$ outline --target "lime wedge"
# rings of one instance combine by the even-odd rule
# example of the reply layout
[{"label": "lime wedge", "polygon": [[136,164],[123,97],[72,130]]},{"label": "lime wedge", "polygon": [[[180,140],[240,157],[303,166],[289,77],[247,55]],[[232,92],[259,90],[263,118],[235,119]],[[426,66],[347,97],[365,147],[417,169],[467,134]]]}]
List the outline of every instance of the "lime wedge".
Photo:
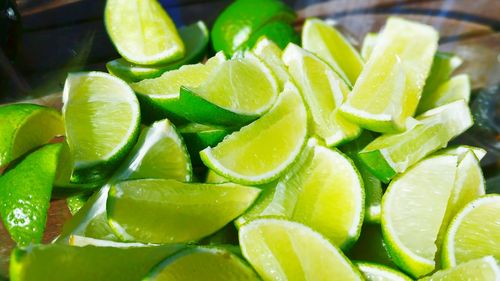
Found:
[{"label": "lime wedge", "polygon": [[302,46],[307,50],[315,54],[330,65],[349,85],[354,85],[363,68],[363,60],[357,51],[341,33],[331,25],[324,21],[314,18],[312,18],[305,21],[302,32]]},{"label": "lime wedge", "polygon": [[135,1],[125,0],[107,0],[105,10],[105,24],[107,31],[117,50],[127,61],[134,63],[147,65],[171,62],[183,58],[185,53],[184,44],[178,33],[174,23],[158,1],[154,0]]},{"label": "lime wedge", "polygon": [[423,112],[433,108],[441,106],[451,102],[456,101],[462,99],[467,103],[469,102],[471,92],[469,76],[466,74],[462,74],[454,77],[442,84],[433,92],[428,94],[429,95],[422,96],[417,112]]},{"label": "lime wedge", "polygon": [[27,246],[31,243],[40,243],[44,232],[51,195],[53,181],[55,176],[61,144],[51,144],[42,147],[27,156],[14,166],[9,168],[0,178],[0,213],[2,217],[3,224],[13,240],[20,246]]},{"label": "lime wedge", "polygon": [[366,61],[368,61],[369,58],[377,41],[378,35],[377,33],[367,33],[364,38],[362,43],[361,54],[362,58]]},{"label": "lime wedge", "polygon": [[111,187],[107,203],[108,220],[115,233],[122,241],[133,241],[151,243],[170,243],[194,241],[213,233],[243,213],[253,202],[257,198],[260,189],[230,183],[220,184],[195,184],[183,183],[173,180],[160,180],[148,179],[122,182]]},{"label": "lime wedge", "polygon": [[446,207],[454,185],[457,161],[457,156],[442,155],[426,158],[392,181],[385,194],[382,201],[382,229],[385,243],[394,263],[414,277],[421,277],[433,271],[435,267],[434,257],[437,250],[435,242],[446,212]]},{"label": "lime wedge", "polygon": [[129,155],[108,182],[100,191],[91,196],[82,209],[71,218],[64,226],[62,232],[58,241],[66,241],[71,234],[85,236],[102,239],[113,240],[119,239],[113,233],[107,222],[106,205],[110,185],[118,180],[146,177],[153,178],[169,178],[187,182],[192,180],[192,170],[188,155],[184,146],[181,138],[176,132],[172,124],[167,120],[162,120],[155,123],[150,127],[146,127],[142,132],[137,143]]},{"label": "lime wedge", "polygon": [[346,141],[356,138],[361,132],[359,126],[348,121],[339,114],[338,109],[347,97],[349,92],[349,88],[329,66],[318,58],[294,44],[289,44],[283,54],[283,60],[288,67],[290,75],[299,88],[312,116],[313,129],[314,133],[324,140],[327,146],[333,146]]},{"label": "lime wedge", "polygon": [[290,43],[300,44],[300,37],[295,30],[294,26],[288,22],[284,21],[273,21],[268,23],[251,35],[249,39],[246,43],[247,47],[239,49],[243,51],[247,50],[250,47],[254,47],[260,38],[265,37],[275,43],[280,49],[283,49]]},{"label": "lime wedge", "polygon": [[56,110],[32,104],[13,104],[0,106],[0,142],[0,167],[2,167],[29,151],[48,142],[56,136],[64,134],[64,128],[61,116]]},{"label": "lime wedge", "polygon": [[82,236],[75,235],[71,235],[69,238],[68,243],[69,245],[81,247],[90,246],[106,247],[121,248],[138,247],[153,246],[157,246],[153,244],[133,243],[116,242],[114,241],[96,239]]},{"label": "lime wedge", "polygon": [[366,64],[345,104],[340,108],[345,117],[365,128],[380,132],[391,132],[403,130],[407,118],[413,115],[417,107],[426,78],[430,70],[434,54],[437,48],[438,34],[432,27],[422,24],[405,20],[400,18],[392,17],[387,20],[386,25],[376,42],[372,54]]},{"label": "lime wedge", "polygon": [[246,124],[254,120],[269,110],[274,103],[278,94],[278,85],[276,79],[269,68],[259,59],[254,55],[247,53],[244,58],[235,58],[225,62],[213,71],[207,79],[200,86],[195,88],[189,87],[182,87],[180,95],[180,106],[186,119],[198,123],[233,126],[232,125]]},{"label": "lime wedge", "polygon": [[67,141],[74,162],[71,182],[81,183],[101,181],[112,173],[116,165],[120,163],[135,143],[140,129],[140,115],[139,104],[135,95],[128,85],[120,79],[102,72],[90,72],[86,73],[73,73],[69,74],[64,87],[63,98],[64,105],[62,109],[65,123]]},{"label": "lime wedge", "polygon": [[239,233],[240,244],[244,256],[264,280],[363,280],[361,274],[342,253],[339,249],[334,246],[326,239],[318,233],[302,224],[281,219],[266,218],[254,220],[241,227]]},{"label": "lime wedge", "polygon": [[224,127],[216,126],[212,126],[195,123],[189,123],[189,124],[179,127],[179,131],[185,141],[192,161],[194,165],[202,166],[203,164],[199,155],[199,152],[206,148],[210,146],[216,146],[219,142],[223,140],[225,136],[229,134],[232,130]]},{"label": "lime wedge", "polygon": [[360,157],[374,175],[386,183],[397,174],[403,172],[421,159],[438,149],[447,145],[448,141],[462,133],[472,126],[473,122],[469,109],[465,102],[461,100],[428,111],[421,115],[408,126],[406,131],[401,133],[382,135],[366,146],[359,154]]},{"label": "lime wedge", "polygon": [[92,280],[96,281],[119,280],[139,280],[145,276],[152,267],[167,257],[183,248],[183,246],[174,244],[155,246],[146,245],[120,248],[114,246],[95,246],[89,245],[81,247],[57,244],[35,245],[24,249],[16,248],[11,254],[10,277],[12,281],[83,281]]},{"label": "lime wedge", "polygon": [[280,84],[281,88],[290,80],[290,75],[289,75],[286,67],[281,59],[282,55],[282,50],[271,40],[266,37],[261,37],[257,42],[252,51],[255,55],[259,57],[272,71],[277,78]]},{"label": "lime wedge", "polygon": [[494,195],[488,195],[477,199],[469,203],[455,216],[448,229],[443,246],[442,264],[446,267],[452,267],[462,263],[488,255],[493,255],[498,261],[500,258],[500,219],[498,214],[500,213],[500,195],[496,194]]},{"label": "lime wedge", "polygon": [[306,142],[307,128],[307,112],[296,88],[291,84],[287,84],[273,108],[266,114],[256,121],[231,134],[214,148],[207,148],[199,153],[205,165],[219,174],[235,182],[251,184],[260,184],[269,182],[279,177],[296,159]]},{"label": "lime wedge", "polygon": [[412,279],[400,272],[396,270],[386,266],[373,263],[365,262],[355,262],[355,264],[363,274],[367,281],[411,281]]},{"label": "lime wedge", "polygon": [[225,56],[221,53],[217,53],[214,57],[211,58],[204,64],[185,65],[178,69],[166,72],[159,77],[152,79],[146,79],[130,85],[137,94],[137,96],[141,103],[141,107],[143,114],[150,119],[155,119],[167,117],[171,120],[185,120],[181,117],[184,112],[178,107],[179,94],[181,86],[193,87],[197,87],[208,78],[211,72],[226,60]]},{"label": "lime wedge", "polygon": [[153,269],[142,281],[175,281],[194,280],[201,281],[208,280],[258,281],[260,279],[251,267],[244,261],[226,249],[213,247],[194,247],[179,252],[168,258]]},{"label": "lime wedge", "polygon": [[67,198],[66,201],[68,208],[71,214],[74,215],[83,207],[88,200],[91,195],[87,192],[80,192]]},{"label": "lime wedge", "polygon": [[455,145],[453,146],[448,146],[447,148],[439,150],[439,151],[435,153],[438,154],[453,155],[458,156],[458,160],[461,161],[466,156],[468,152],[472,152],[479,162],[486,155],[487,151],[482,148],[466,145]]},{"label": "lime wedge", "polygon": [[184,65],[189,64],[196,63],[202,60],[207,49],[209,37],[208,29],[203,21],[199,21],[195,23],[184,27],[179,28],[179,34],[185,46],[185,55],[182,59],[166,64],[148,66],[146,65],[139,65],[129,62],[123,58],[116,59],[107,63],[106,67],[110,73],[121,78],[126,81],[131,82],[136,82],[145,79],[157,77],[167,71],[177,69]]},{"label": "lime wedge", "polygon": [[215,172],[211,170],[209,170],[206,177],[206,183],[224,183],[229,182],[229,180],[220,175]]},{"label": "lime wedge", "polygon": [[487,256],[482,258],[473,260],[466,262],[460,264],[455,267],[443,270],[438,271],[431,276],[418,280],[421,281],[444,281],[467,280],[495,281],[500,280],[500,268],[497,261],[493,256]]}]

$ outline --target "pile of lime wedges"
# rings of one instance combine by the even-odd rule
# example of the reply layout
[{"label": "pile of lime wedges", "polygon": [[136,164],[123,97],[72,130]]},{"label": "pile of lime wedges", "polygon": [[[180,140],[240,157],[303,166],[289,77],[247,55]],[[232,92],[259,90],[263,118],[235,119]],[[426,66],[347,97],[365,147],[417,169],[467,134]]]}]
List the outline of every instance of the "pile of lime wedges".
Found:
[{"label": "pile of lime wedges", "polygon": [[[330,22],[312,18],[305,20],[300,39],[293,26],[295,12],[277,0],[238,0],[228,7],[215,23],[210,35],[203,21],[177,29],[167,13],[156,0],[108,0],[105,11],[106,29],[122,58],[107,63],[109,72],[70,73],[64,85],[62,112],[34,104],[13,104],[0,107],[0,167],[5,169],[0,177],[0,212],[5,228],[17,245],[10,258],[10,281],[43,280],[172,280],[176,281],[319,280],[500,280],[500,194],[485,195],[485,183],[479,163],[486,152],[480,148],[462,145],[447,147],[448,142],[470,128],[473,122],[469,108],[470,82],[467,74],[451,75],[462,62],[456,55],[438,52],[438,32],[431,26],[391,16],[380,32],[366,35],[360,53]],[[63,194],[73,215],[64,225],[59,236],[51,244],[42,244],[50,199]],[[210,38],[215,52],[205,60]]]}]

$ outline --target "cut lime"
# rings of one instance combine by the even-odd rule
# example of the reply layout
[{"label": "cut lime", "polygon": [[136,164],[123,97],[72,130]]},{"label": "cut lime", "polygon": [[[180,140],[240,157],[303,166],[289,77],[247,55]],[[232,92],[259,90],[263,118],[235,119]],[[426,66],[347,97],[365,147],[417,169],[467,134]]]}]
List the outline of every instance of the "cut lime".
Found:
[{"label": "cut lime", "polygon": [[246,47],[239,49],[245,51],[251,47],[255,47],[256,44],[260,38],[265,37],[275,43],[279,47],[277,48],[283,49],[290,43],[300,44],[300,37],[297,33],[294,26],[288,22],[284,21],[274,21],[268,23],[264,26],[251,35],[249,39],[246,43]]},{"label": "cut lime", "polygon": [[207,27],[203,21],[199,21],[195,23],[184,27],[179,28],[179,34],[186,48],[184,57],[177,61],[168,64],[154,65],[153,66],[139,65],[129,62],[123,58],[113,60],[107,63],[106,67],[110,73],[123,79],[130,82],[136,82],[145,79],[157,77],[167,71],[177,69],[184,65],[200,62],[205,55],[208,44],[209,36]]},{"label": "cut lime", "polygon": [[470,97],[470,82],[468,74],[462,74],[454,77],[442,84],[433,92],[426,95],[421,98],[417,112],[423,112],[431,109],[437,107],[444,105],[448,103],[462,99],[468,104]]},{"label": "cut lime", "polygon": [[302,224],[281,219],[266,218],[254,220],[241,227],[239,233],[239,239],[243,254],[250,263],[264,280],[363,280],[361,274],[342,253],[339,249],[334,246],[326,239],[318,233]]},{"label": "cut lime", "polygon": [[105,24],[107,31],[117,50],[127,61],[134,63],[147,65],[171,62],[183,58],[185,53],[184,43],[177,32],[175,25],[157,0],[129,1],[131,0],[107,0],[105,10]]},{"label": "cut lime", "polygon": [[394,263],[414,277],[421,277],[433,271],[435,267],[434,257],[437,250],[435,242],[446,212],[446,207],[453,188],[453,183],[455,179],[457,160],[456,156],[443,155],[426,158],[392,181],[385,194],[382,201],[382,229],[385,243]]},{"label": "cut lime", "polygon": [[434,151],[447,145],[448,141],[462,133],[472,126],[473,121],[468,107],[464,101],[460,100],[428,111],[419,116],[408,125],[407,131],[402,133],[382,135],[366,146],[359,154],[360,157],[374,175],[386,183],[397,174],[403,172],[418,161]]},{"label": "cut lime", "polygon": [[59,241],[66,241],[70,234],[79,235],[102,239],[113,240],[119,239],[113,233],[107,222],[106,207],[106,202],[110,185],[118,180],[146,177],[153,178],[169,178],[181,181],[190,181],[192,177],[191,163],[181,138],[176,132],[172,124],[167,120],[163,120],[155,123],[150,127],[146,127],[142,132],[137,143],[127,158],[105,186],[102,187],[100,191],[91,196],[82,209],[71,218],[64,226]]},{"label": "cut lime", "polygon": [[493,195],[488,195],[475,200],[469,203],[455,216],[448,229],[443,246],[442,262],[445,268],[455,266],[461,263],[488,255],[493,255],[498,261],[500,257],[500,195],[497,194]]},{"label": "cut lime", "polygon": [[289,75],[286,67],[281,59],[282,55],[282,50],[271,40],[266,37],[261,37],[252,50],[252,52],[262,60],[273,72],[277,78],[280,83],[281,89],[290,79],[290,75]]},{"label": "cut lime", "polygon": [[211,169],[235,182],[253,184],[260,184],[269,182],[279,177],[296,159],[306,141],[307,129],[307,112],[297,89],[291,84],[287,84],[273,108],[266,114],[256,121],[231,134],[214,148],[207,148],[200,153],[203,162]]},{"label": "cut lime", "polygon": [[20,246],[27,246],[31,243],[41,243],[42,237],[44,232],[51,195],[53,181],[55,176],[61,144],[50,144],[43,147],[28,155],[14,166],[9,168],[0,178],[0,213],[3,220],[3,224],[13,240]]},{"label": "cut lime", "polygon": [[224,125],[228,126],[246,124],[254,120],[269,110],[275,102],[278,92],[278,85],[276,79],[269,68],[257,57],[247,52],[244,58],[234,58],[225,62],[213,71],[207,79],[198,87],[182,87],[180,95],[180,106],[183,111],[183,117],[193,122],[207,124]]},{"label": "cut lime", "polygon": [[157,246],[154,244],[132,243],[119,242],[113,241],[96,239],[82,236],[75,235],[71,235],[69,238],[68,243],[69,245],[81,247],[89,246],[108,247],[121,248],[138,247],[153,246]]},{"label": "cut lime", "polygon": [[129,86],[121,80],[108,74],[100,72],[89,72],[87,73],[73,73],[69,74],[64,87],[63,98],[64,105],[62,109],[65,123],[67,141],[74,162],[71,182],[78,183],[101,181],[111,174],[121,160],[125,157],[136,141],[140,127],[140,115],[139,104],[135,95]]},{"label": "cut lime", "polygon": [[479,162],[486,155],[487,151],[482,148],[466,145],[455,145],[453,146],[448,146],[447,148],[439,150],[436,154],[440,154],[453,155],[458,156],[458,160],[460,161],[466,156],[468,152],[472,152]]},{"label": "cut lime", "polygon": [[215,172],[211,170],[209,170],[206,177],[206,182],[209,183],[224,183],[229,182],[229,180],[220,175]]},{"label": "cut lime", "polygon": [[87,192],[80,192],[67,198],[66,201],[68,208],[71,214],[74,215],[83,207],[88,200],[91,195]]},{"label": "cut lime", "polygon": [[373,263],[365,262],[355,262],[355,264],[363,274],[367,281],[411,281],[412,279],[400,272],[392,268],[386,266]]},{"label": "cut lime", "polygon": [[89,245],[81,247],[57,244],[33,245],[24,249],[16,248],[11,254],[10,277],[12,281],[84,281],[91,280],[96,281],[119,280],[139,280],[145,276],[152,267],[167,257],[183,248],[183,246],[174,244],[155,246],[143,246],[123,247],[119,248],[114,245],[104,246],[97,246]]},{"label": "cut lime", "polygon": [[372,54],[366,64],[345,104],[340,108],[345,117],[365,128],[380,132],[392,132],[405,129],[405,120],[414,114],[417,107],[426,78],[430,70],[434,54],[437,48],[438,34],[432,27],[422,24],[405,20],[400,18],[392,17],[387,20],[386,25],[376,42]]},{"label": "cut lime", "polygon": [[56,136],[64,135],[64,128],[61,116],[56,110],[32,104],[12,104],[8,105],[0,106],[0,142],[0,167],[2,167],[29,151],[48,142]]},{"label": "cut lime", "polygon": [[354,85],[363,68],[363,60],[357,51],[341,33],[331,25],[324,21],[314,18],[312,18],[305,21],[302,32],[302,46],[307,50],[315,54],[330,65],[341,77],[351,85]]},{"label": "cut lime", "polygon": [[312,117],[313,129],[314,133],[324,140],[327,146],[333,146],[355,138],[362,132],[359,126],[348,121],[339,114],[338,109],[347,97],[349,92],[349,88],[329,66],[318,58],[294,44],[289,44],[283,54],[283,60],[288,67],[289,72],[291,76],[301,92],[307,106]]},{"label": "cut lime", "polygon": [[500,280],[500,268],[497,261],[493,256],[487,256],[482,258],[473,260],[460,264],[455,267],[438,271],[430,276],[419,280],[420,281],[446,281],[467,280],[490,281],[496,281]]},{"label": "cut lime", "polygon": [[237,256],[226,249],[213,247],[194,247],[179,252],[168,258],[153,269],[142,281],[177,281],[194,280],[198,281],[211,280],[254,281],[261,280],[251,267],[247,263]]},{"label": "cut lime", "polygon": [[122,182],[111,187],[107,203],[108,220],[116,234],[122,241],[134,241],[150,243],[170,243],[194,241],[213,233],[243,213],[253,202],[257,198],[260,189],[230,183],[220,184],[193,184],[183,183],[173,180],[160,180],[148,179]]},{"label": "cut lime", "polygon": [[179,131],[185,141],[192,160],[194,166],[195,165],[202,166],[203,164],[198,153],[207,147],[212,146],[216,146],[219,142],[223,140],[225,136],[232,132],[232,130],[224,127],[216,126],[211,126],[195,123],[190,123],[180,127]]},{"label": "cut lime", "polygon": [[141,104],[143,115],[152,115],[150,119],[166,117],[173,121],[179,120],[185,120],[181,117],[184,112],[178,107],[179,99],[179,94],[181,86],[193,87],[197,87],[205,81],[206,81],[210,74],[226,60],[222,53],[218,53],[204,64],[185,65],[177,70],[169,71],[154,79],[146,79],[136,83],[132,83],[131,86],[137,94]]},{"label": "cut lime", "polygon": [[377,41],[378,35],[377,33],[367,33],[364,38],[363,41],[361,50],[361,54],[362,58],[366,61],[368,61],[369,58]]}]

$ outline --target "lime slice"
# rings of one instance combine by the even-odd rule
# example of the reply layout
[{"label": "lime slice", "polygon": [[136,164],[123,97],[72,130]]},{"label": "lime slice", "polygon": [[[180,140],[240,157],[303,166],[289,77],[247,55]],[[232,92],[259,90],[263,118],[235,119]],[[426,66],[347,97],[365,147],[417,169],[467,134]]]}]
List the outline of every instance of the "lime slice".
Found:
[{"label": "lime slice", "polygon": [[229,180],[220,175],[215,172],[211,170],[209,170],[206,177],[206,183],[224,183],[229,182]]},{"label": "lime slice", "polygon": [[157,246],[154,244],[132,243],[117,242],[113,241],[96,239],[82,236],[75,235],[71,235],[69,238],[68,244],[74,246],[82,247],[89,246],[108,247],[119,248],[140,247],[153,246]]},{"label": "lime slice", "polygon": [[3,220],[3,224],[13,240],[20,246],[27,246],[31,243],[40,243],[44,232],[51,195],[53,181],[55,176],[61,144],[50,144],[43,147],[28,155],[14,166],[9,168],[0,178],[0,213]]},{"label": "lime slice", "polygon": [[210,58],[205,64],[185,65],[178,69],[166,72],[159,77],[152,79],[146,79],[130,85],[137,94],[137,96],[141,103],[143,115],[153,115],[151,116],[145,116],[151,119],[160,119],[166,117],[175,122],[177,120],[185,120],[181,117],[184,112],[178,107],[179,99],[179,93],[181,86],[193,87],[197,87],[208,78],[211,72],[223,63],[226,59],[222,53],[217,53],[214,57]]},{"label": "lime slice", "polygon": [[314,133],[324,140],[327,146],[333,146],[346,141],[356,138],[361,132],[359,126],[348,121],[339,114],[338,109],[347,97],[349,92],[349,88],[329,66],[318,58],[294,44],[289,44],[283,54],[283,60],[288,67],[289,73],[299,88],[312,116],[313,129]]},{"label": "lime slice", "polygon": [[340,147],[340,150],[352,159],[363,180],[363,184],[365,193],[365,207],[364,222],[369,223],[380,223],[381,207],[382,194],[383,194],[382,186],[380,180],[370,172],[359,156],[359,152],[375,138],[369,131],[363,131],[361,135],[355,140]]},{"label": "lime slice", "polygon": [[348,257],[352,260],[361,260],[384,265],[393,268],[397,269],[397,266],[393,262],[387,251],[384,243],[383,238],[382,232],[380,224],[364,224],[362,228],[361,234],[358,240],[354,246],[349,250]]},{"label": "lime slice", "polygon": [[107,203],[108,220],[116,234],[122,241],[134,241],[150,243],[170,243],[194,241],[213,233],[227,224],[246,210],[258,196],[260,189],[230,183],[220,184],[193,184],[183,183],[173,180],[160,180],[148,179],[122,182],[111,187]]},{"label": "lime slice", "polygon": [[438,271],[431,276],[418,280],[420,281],[444,281],[467,280],[495,281],[500,280],[500,268],[497,261],[491,256],[487,256],[482,258],[473,260],[460,264],[455,267],[443,270]]},{"label": "lime slice", "polygon": [[448,141],[462,133],[472,126],[473,122],[469,109],[465,102],[461,100],[428,111],[421,115],[407,126],[407,130],[403,133],[382,135],[366,146],[359,154],[360,157],[374,175],[386,183],[397,174],[403,172],[421,159],[438,149],[447,145]]},{"label": "lime slice", "polygon": [[214,148],[209,147],[199,153],[205,165],[219,174],[235,182],[253,184],[267,183],[279,177],[295,160],[306,142],[307,128],[307,112],[296,88],[291,84],[287,84],[273,108],[266,114],[256,121],[231,134]]},{"label": "lime slice", "polygon": [[244,58],[235,58],[225,62],[215,69],[205,81],[198,87],[194,88],[190,87],[181,87],[180,101],[184,116],[188,120],[198,123],[233,126],[232,125],[246,124],[254,120],[269,110],[275,102],[278,92],[278,85],[276,79],[269,68],[259,59],[254,55],[247,53]]},{"label": "lime slice", "polygon": [[0,167],[2,167],[29,151],[48,142],[56,136],[64,134],[64,128],[61,116],[56,110],[32,104],[13,104],[0,106],[0,142]]},{"label": "lime slice", "polygon": [[85,204],[88,200],[91,195],[87,192],[81,192],[67,198],[66,201],[69,210],[72,215],[75,215]]},{"label": "lime slice", "polygon": [[386,266],[373,263],[365,262],[355,262],[355,264],[363,274],[367,281],[411,281],[412,279],[400,272],[396,270]]},{"label": "lime slice", "polygon": [[500,195],[496,194],[482,197],[469,203],[455,216],[448,229],[443,246],[443,251],[442,260],[444,267],[452,267],[467,261],[489,255],[493,255],[498,261],[500,258],[500,219],[498,214],[500,213]]},{"label": "lime slice", "polygon": [[139,280],[145,276],[152,267],[167,257],[183,248],[184,246],[173,244],[158,246],[137,246],[122,248],[111,246],[96,246],[88,245],[84,247],[79,247],[57,244],[35,245],[24,249],[16,248],[11,254],[10,277],[12,281],[81,281],[92,280],[96,281],[119,280]]},{"label": "lime slice", "polygon": [[149,66],[143,65],[139,65],[129,62],[122,58],[111,61],[106,64],[106,67],[110,73],[123,79],[129,82],[136,82],[145,79],[157,77],[167,71],[177,69],[184,65],[200,62],[204,56],[208,46],[209,34],[207,27],[203,21],[199,21],[195,23],[184,27],[179,28],[179,34],[185,46],[185,55],[182,59],[166,64]]},{"label": "lime slice", "polygon": [[137,1],[121,0],[107,0],[105,10],[105,24],[107,31],[117,50],[127,61],[134,63],[147,65],[171,62],[183,58],[185,53],[184,44],[178,33],[174,23],[158,1],[154,0]]},{"label": "lime slice", "polygon": [[363,41],[361,51],[361,55],[365,61],[368,61],[369,58],[377,41],[378,35],[377,33],[367,33],[364,38]]},{"label": "lime slice", "polygon": [[257,42],[252,51],[255,55],[259,57],[272,71],[277,78],[280,83],[280,86],[283,87],[290,79],[287,69],[282,60],[282,50],[271,40],[266,37],[261,37]]},{"label": "lime slice", "polygon": [[462,74],[454,77],[442,84],[433,92],[428,94],[429,95],[422,96],[417,112],[423,112],[433,108],[441,106],[451,102],[456,101],[462,99],[467,103],[469,102],[471,89],[470,84],[469,76],[466,74]]},{"label": "lime slice", "polygon": [[432,27],[422,24],[405,20],[400,18],[392,17],[387,20],[385,28],[379,36],[372,53],[346,102],[341,109],[345,117],[365,128],[380,132],[392,132],[405,129],[405,120],[414,114],[417,107],[426,78],[430,70],[434,54],[437,48],[438,34]]},{"label": "lime slice", "polygon": [[193,165],[202,166],[203,164],[198,153],[207,147],[216,145],[223,140],[225,136],[229,134],[232,130],[224,127],[216,126],[211,126],[195,123],[189,123],[189,124],[179,127],[179,131],[181,134],[187,145],[188,150],[190,154]]},{"label": "lime slice", "polygon": [[414,277],[420,277],[433,271],[435,266],[434,257],[437,250],[435,242],[446,212],[446,207],[454,185],[457,161],[457,156],[442,155],[426,158],[392,181],[383,197],[382,206],[382,229],[385,242],[394,263]]},{"label": "lime slice", "polygon": [[110,185],[118,180],[146,177],[153,178],[169,178],[181,181],[191,181],[192,177],[191,163],[181,138],[176,132],[172,124],[167,120],[162,120],[155,123],[150,127],[145,128],[142,132],[137,143],[123,163],[108,182],[100,191],[91,196],[82,209],[65,224],[61,235],[58,241],[67,241],[70,234],[86,236],[100,239],[115,240],[119,239],[113,233],[107,222],[106,205]]},{"label": "lime slice", "polygon": [[253,280],[258,281],[260,279],[250,266],[243,260],[224,248],[206,247],[194,247],[179,252],[168,258],[157,266],[142,280],[145,281],[174,281],[195,280],[199,281],[208,280],[220,280],[249,281]]},{"label": "lime slice", "polygon": [[307,50],[315,54],[330,65],[341,77],[351,85],[354,85],[363,68],[363,60],[357,51],[340,32],[327,22],[314,18],[312,18],[305,21],[302,32],[302,46]]},{"label": "lime slice", "polygon": [[67,140],[74,164],[71,182],[80,183],[101,181],[112,173],[115,167],[126,155],[136,141],[140,127],[140,115],[139,104],[135,95],[128,85],[120,79],[102,72],[90,72],[86,73],[73,73],[69,74],[64,87],[63,98],[64,105],[62,109],[65,123]]},{"label": "lime slice", "polygon": [[364,280],[356,267],[352,265],[339,249],[334,246],[326,239],[318,233],[299,223],[278,219],[268,218],[254,220],[240,228],[239,237],[240,244],[244,256],[264,280],[360,280]]}]

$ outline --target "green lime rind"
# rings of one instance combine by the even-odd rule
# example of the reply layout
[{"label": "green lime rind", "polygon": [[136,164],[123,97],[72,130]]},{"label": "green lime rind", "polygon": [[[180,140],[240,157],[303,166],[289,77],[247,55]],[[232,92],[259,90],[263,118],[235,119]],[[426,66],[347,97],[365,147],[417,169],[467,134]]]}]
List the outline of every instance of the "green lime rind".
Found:
[{"label": "green lime rind", "polygon": [[466,145],[450,145],[452,146],[447,146],[447,147],[436,152],[436,154],[441,154],[454,155],[459,157],[458,160],[461,161],[469,151],[472,152],[479,161],[487,154],[487,151],[483,148]]},{"label": "green lime rind", "polygon": [[449,79],[441,84],[431,93],[422,97],[419,103],[419,106],[416,113],[420,113],[446,104],[452,102],[462,99],[467,103],[469,103],[471,92],[470,77],[466,74],[460,74]]},{"label": "green lime rind", "polygon": [[0,106],[0,142],[0,167],[2,167],[29,151],[49,142],[54,136],[64,135],[64,123],[63,125],[61,114],[55,110],[50,108],[32,104],[12,104]]},{"label": "green lime rind", "polygon": [[380,224],[364,224],[362,228],[361,235],[357,241],[347,254],[351,260],[359,260],[371,262],[384,265],[393,268],[397,269],[398,268],[393,262],[386,248],[384,241]]},{"label": "green lime rind", "polygon": [[397,175],[397,172],[393,169],[380,150],[374,150],[376,151],[365,152],[361,151],[358,155],[361,160],[371,173],[377,177],[378,179],[384,183],[389,183],[392,178]]},{"label": "green lime rind", "polygon": [[267,24],[252,34],[243,47],[238,48],[238,50],[243,50],[252,48],[256,45],[260,38],[265,37],[275,43],[280,49],[284,49],[289,43],[300,44],[300,35],[296,32],[294,27],[290,23],[282,21],[275,21]]},{"label": "green lime rind", "polygon": [[[104,21],[107,32],[118,52],[123,57],[128,61],[137,64],[148,65],[172,62],[183,58],[185,54],[185,46],[174,24],[168,14],[157,0],[136,1],[120,0],[110,0],[106,2],[104,14]],[[146,37],[151,40],[145,40]]]},{"label": "green lime rind", "polygon": [[127,61],[123,58],[116,59],[107,63],[106,67],[110,73],[123,79],[128,82],[137,82],[141,80],[159,77],[164,72],[177,69],[184,65],[196,63],[201,61],[205,55],[208,46],[209,36],[209,32],[203,20],[179,29],[179,34],[186,48],[186,54],[182,59],[165,65],[154,65],[152,66],[138,65]]},{"label": "green lime rind", "polygon": [[24,249],[17,248],[12,251],[10,269],[10,280],[15,281],[63,281],[72,280],[77,281],[92,280],[96,281],[115,280],[139,280],[145,276],[152,267],[169,256],[184,248],[186,246],[176,244],[160,245],[149,245],[125,247],[87,245],[82,247],[57,244],[49,244],[47,245],[33,245]]},{"label": "green lime rind", "polygon": [[434,273],[430,276],[418,280],[420,281],[444,281],[467,280],[495,281],[500,279],[500,267],[498,264],[498,259],[492,256],[485,256],[480,258],[479,258],[462,263],[454,267],[440,270]]},{"label": "green lime rind", "polygon": [[22,159],[15,165],[9,168],[0,178],[0,213],[2,217],[3,224],[13,240],[20,246],[27,246],[32,243],[41,243],[47,218],[47,214],[51,197],[52,186],[56,172],[61,144],[50,144],[40,148]]},{"label": "green lime rind", "polygon": [[251,51],[255,55],[261,59],[272,71],[276,77],[280,85],[280,90],[282,90],[285,84],[291,79],[287,69],[282,59],[282,49],[275,43],[262,35],[256,43]]},{"label": "green lime rind", "polygon": [[220,247],[208,247],[196,246],[181,251],[171,256],[153,268],[149,274],[142,281],[183,280],[199,280],[197,281],[212,280],[256,281],[261,280],[252,268],[248,263],[227,249]]},{"label": "green lime rind", "polygon": [[90,193],[86,192],[82,192],[74,195],[70,196],[66,199],[66,203],[71,215],[75,215],[85,204],[88,200],[91,195]]},{"label": "green lime rind", "polygon": [[353,263],[358,267],[361,272],[365,277],[367,281],[409,281],[414,280],[409,277],[401,272],[387,266],[370,262],[360,261],[354,261]]},{"label": "green lime rind", "polygon": [[213,233],[220,229],[244,212],[253,202],[261,191],[257,188],[249,187],[231,183],[218,184],[184,183],[173,180],[146,179],[121,182],[110,187],[107,203],[107,210],[108,222],[117,236],[123,241],[133,241],[147,243],[172,243],[196,241]]}]

